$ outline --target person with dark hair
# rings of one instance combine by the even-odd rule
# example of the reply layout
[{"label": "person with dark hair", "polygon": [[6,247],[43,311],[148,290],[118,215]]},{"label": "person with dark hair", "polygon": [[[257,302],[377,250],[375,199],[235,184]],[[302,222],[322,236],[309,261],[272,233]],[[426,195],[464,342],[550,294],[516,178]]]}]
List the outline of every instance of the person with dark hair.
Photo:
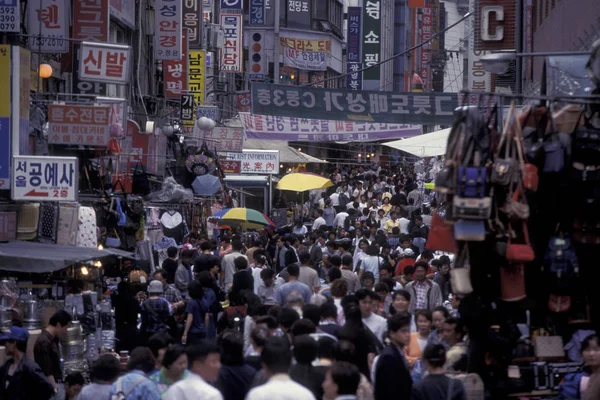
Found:
[{"label": "person with dark hair", "polygon": [[411,400],[437,400],[441,399],[456,400],[467,400],[465,388],[460,380],[449,377],[445,374],[444,366],[446,362],[446,349],[440,344],[435,344],[426,346],[423,352],[423,358],[429,374],[420,382],[413,386],[411,396]]},{"label": "person with dark hair", "polygon": [[442,338],[450,348],[447,352],[446,357],[446,363],[444,364],[444,368],[449,371],[467,371],[468,359],[468,347],[464,340],[466,333],[466,329],[462,321],[458,318],[450,317],[444,321],[442,331]]},{"label": "person with dark hair", "polygon": [[428,343],[428,339],[430,336],[432,324],[432,313],[428,310],[418,310],[415,312],[415,316],[417,327],[417,332],[411,332],[410,341],[407,347],[405,354],[411,368],[414,366],[415,362],[421,358],[423,351]]},{"label": "person with dark hair", "polygon": [[450,317],[448,310],[445,306],[439,306],[434,308],[432,312],[432,330],[429,336],[427,344],[442,344],[448,351],[449,347],[446,342],[442,338],[443,323]]},{"label": "person with dark hair", "polygon": [[22,400],[35,399],[46,400],[51,398],[55,393],[53,386],[36,363],[27,357],[26,353],[29,336],[29,332],[23,328],[12,326],[9,332],[0,337],[0,342],[5,348],[6,356],[10,357],[0,369],[0,399],[9,399]]},{"label": "person with dark hair", "polygon": [[300,296],[304,300],[304,304],[308,304],[314,292],[305,284],[298,281],[300,273],[300,268],[297,264],[292,264],[287,267],[287,271],[289,275],[289,282],[282,285],[276,290],[275,297],[276,302],[284,307],[288,302],[288,298]]},{"label": "person with dark hair", "polygon": [[77,399],[82,389],[85,384],[85,380],[83,376],[80,372],[73,372],[66,376],[64,384],[65,386],[65,400],[73,400]]},{"label": "person with dark hair", "polygon": [[311,262],[310,255],[307,251],[303,251],[299,253],[299,258],[300,268],[298,280],[299,282],[303,283],[311,289],[315,294],[318,293],[321,287],[319,276],[316,270],[311,267]]},{"label": "person with dark hair", "polygon": [[83,387],[77,399],[78,400],[86,400],[109,399],[111,391],[112,385],[119,376],[121,372],[121,366],[119,360],[111,354],[103,354],[98,359],[93,362],[91,369],[91,375],[92,383]]},{"label": "person with dark hair", "polygon": [[292,235],[288,237],[287,241],[289,244],[288,250],[285,254],[285,268],[295,263],[299,262],[299,254],[300,241],[296,236]]},{"label": "person with dark hair", "polygon": [[111,301],[115,311],[115,335],[117,339],[116,346],[116,351],[131,351],[137,344],[138,337],[137,322],[137,315],[141,312],[140,303],[132,292],[130,283],[126,281],[122,281],[118,284],[116,293],[111,294]]},{"label": "person with dark hair", "polygon": [[140,399],[147,400],[161,400],[161,394],[156,385],[147,377],[154,369],[154,358],[151,350],[147,347],[137,347],[130,353],[130,357],[127,366],[128,373],[119,378],[113,383],[109,399],[121,394],[125,400],[136,400]]},{"label": "person with dark hair", "polygon": [[182,296],[187,299],[188,297],[188,284],[194,280],[192,271],[191,267],[193,262],[194,254],[193,250],[183,250],[181,253],[181,262],[176,271],[175,278],[175,283],[176,287],[180,290]]},{"label": "person with dark hair", "polygon": [[174,343],[174,339],[166,332],[158,333],[153,335],[148,339],[148,343],[147,345],[150,349],[153,355],[155,362],[155,368],[151,373],[157,372],[162,366],[162,360],[167,349]]},{"label": "person with dark hair", "polygon": [[[356,352],[354,344],[346,340],[340,340],[333,346],[333,359],[335,363],[343,362],[347,362],[353,365],[356,365]],[[357,393],[357,398],[363,400],[370,400],[374,399],[373,388],[366,375],[361,372],[359,367],[360,381]],[[326,396],[325,396],[328,400],[330,399]]]},{"label": "person with dark hair", "polygon": [[297,311],[291,308],[287,307],[283,307],[278,311],[277,320],[278,324],[281,330],[284,334],[289,335],[292,326],[296,321],[300,320],[300,316]]},{"label": "person with dark hair", "polygon": [[[318,328],[319,330],[332,336],[337,338],[341,327],[337,322],[338,316],[338,308],[333,302],[329,301],[323,304],[318,308],[319,312],[319,319],[320,317]],[[339,280],[340,282],[344,282],[343,280]]]},{"label": "person with dark hair", "polygon": [[239,331],[233,330],[227,330],[220,335],[218,342],[221,354],[221,368],[219,372],[219,376],[215,385],[220,391],[225,400],[243,400],[248,392],[253,379],[256,374],[256,369],[245,363],[243,353],[243,336]]},{"label": "person with dark hair", "polygon": [[590,377],[582,377],[579,386],[583,400],[592,400],[600,398],[600,340],[597,334],[591,334],[584,339],[581,344],[581,353],[585,367],[590,371]]},{"label": "person with dark hair", "polygon": [[248,258],[241,253],[243,249],[243,243],[239,240],[234,240],[232,244],[232,250],[227,254],[223,256],[221,263],[221,272],[222,278],[220,283],[222,288],[226,290],[230,289],[233,283],[233,279],[234,275],[237,271],[235,260],[238,258],[244,258],[248,263]]},{"label": "person with dark hair", "polygon": [[210,384],[218,380],[221,363],[220,351],[216,344],[205,340],[201,340],[196,344],[189,346],[186,350],[191,374],[185,379],[181,380],[170,387],[163,395],[163,400],[223,400],[223,395]]},{"label": "person with dark hair", "polygon": [[244,362],[252,367],[258,372],[261,368],[260,355],[264,347],[266,341],[268,337],[272,336],[270,327],[265,326],[269,324],[264,322],[268,317],[274,325],[273,331],[277,328],[276,320],[269,316],[260,317],[256,322],[256,327],[252,331],[250,335],[251,349],[250,353],[244,358]]},{"label": "person with dark hair", "polygon": [[167,249],[167,258],[163,261],[161,265],[162,269],[166,271],[166,277],[169,284],[175,284],[175,277],[178,266],[177,258],[179,251],[177,247],[172,246]]},{"label": "person with dark hair", "polygon": [[347,282],[347,287],[348,293],[353,293],[360,289],[360,280],[357,275],[357,274],[353,272],[353,259],[351,255],[345,255],[340,259],[341,265],[342,278]]},{"label": "person with dark hair", "polygon": [[449,296],[452,291],[450,277],[450,266],[451,262],[448,256],[444,255],[439,258],[438,261],[439,262],[438,273],[434,276],[433,281],[438,284],[440,288],[442,296],[442,300],[448,300]]},{"label": "person with dark hair", "polygon": [[294,322],[290,329],[290,333],[293,338],[303,335],[311,335],[316,333],[317,328],[315,324],[311,320],[303,318]]},{"label": "person with dark hair", "polygon": [[404,355],[404,347],[409,343],[410,337],[410,315],[403,313],[394,315],[388,319],[388,333],[391,343],[385,348],[376,362],[374,391],[376,400],[406,400],[410,399],[412,383],[407,361]]},{"label": "person with dark hair", "polygon": [[294,342],[293,353],[296,364],[291,367],[289,375],[291,379],[308,389],[312,392],[316,399],[322,399],[323,393],[322,384],[325,378],[323,371],[314,367],[313,364],[317,357],[318,351],[318,345],[316,340],[308,335],[300,335],[295,337]]},{"label": "person with dark hair", "polygon": [[279,287],[285,283],[283,279],[275,276],[275,271],[269,268],[264,269],[260,270],[260,281],[256,293],[259,298],[263,304],[267,305],[271,305],[278,304],[276,298],[276,292]]},{"label": "person with dark hair", "polygon": [[207,325],[210,324],[210,318],[211,316],[208,304],[204,298],[204,294],[201,285],[198,281],[192,281],[189,286],[190,299],[187,304],[186,311],[188,313],[182,339],[182,343],[187,344],[194,344],[200,340],[206,338],[207,330]]},{"label": "person with dark hair", "polygon": [[282,399],[283,400],[316,400],[311,391],[302,386],[291,379],[288,373],[291,365],[292,355],[288,342],[285,338],[277,337],[271,337],[266,340],[264,348],[261,354],[261,359],[264,371],[269,380],[264,384],[254,388],[247,395],[246,400]]},{"label": "person with dark hair", "polygon": [[357,393],[361,379],[360,373],[357,367],[351,363],[343,362],[335,362],[327,372],[322,387],[325,397],[325,398],[335,400],[357,400]]},{"label": "person with dark hair", "polygon": [[188,364],[188,358],[182,345],[175,345],[167,349],[162,360],[162,367],[157,371],[151,374],[149,377],[157,386],[161,394],[164,394],[169,387],[180,380],[188,377],[189,371],[187,370]]},{"label": "person with dark hair", "polygon": [[382,257],[379,256],[379,248],[374,245],[369,245],[366,251],[366,256],[362,258],[360,265],[360,270],[358,276],[360,280],[365,272],[371,272],[373,275],[376,281],[379,280],[379,270],[385,261]]},{"label": "person with dark hair", "polygon": [[167,272],[162,269],[156,269],[153,274],[153,278],[162,282],[164,292],[163,293],[163,297],[170,303],[173,310],[174,315],[179,317],[180,321],[182,319],[185,309],[185,301],[179,290],[174,284],[169,284],[167,280]]},{"label": "person with dark hair", "polygon": [[230,291],[230,297],[234,298],[239,295],[242,291],[249,291],[254,292],[254,279],[251,271],[248,267],[248,259],[241,257],[239,257],[234,260],[234,265],[236,269],[236,272],[233,277],[232,285]]},{"label": "person with dark hair", "polygon": [[67,330],[72,320],[72,316],[67,312],[63,310],[59,310],[52,315],[47,326],[38,337],[34,345],[34,359],[53,386],[57,394],[56,398],[64,397],[63,375],[60,361],[61,357],[59,349],[59,343],[62,338],[66,336]]},{"label": "person with dark hair", "polygon": [[221,303],[220,305],[218,294],[217,294],[220,290],[210,272],[206,271],[203,271],[198,274],[197,281],[199,282],[203,292],[203,299],[208,307],[209,313],[211,314],[208,320],[209,322],[206,328],[207,334],[207,339],[216,339],[216,319],[218,315],[222,310]]},{"label": "person with dark hair", "polygon": [[141,329],[142,343],[146,344],[149,337],[157,333],[169,331],[172,320],[173,310],[170,303],[163,297],[163,283],[157,280],[154,280],[149,283],[147,290],[149,297],[145,300],[141,306],[141,321],[142,319]]},{"label": "person with dark hair", "polygon": [[405,285],[405,290],[411,293],[411,302],[409,308],[411,313],[418,309],[425,309],[432,310],[436,307],[442,305],[442,294],[439,285],[426,277],[428,265],[425,261],[419,261],[414,264],[415,280]]},{"label": "person with dark hair", "polygon": [[372,304],[375,296],[378,296],[373,292],[366,289],[361,289],[355,293],[355,294],[359,301],[359,305],[362,317],[362,321],[365,325],[383,345],[384,342],[384,336],[387,326],[385,318],[373,313]]}]

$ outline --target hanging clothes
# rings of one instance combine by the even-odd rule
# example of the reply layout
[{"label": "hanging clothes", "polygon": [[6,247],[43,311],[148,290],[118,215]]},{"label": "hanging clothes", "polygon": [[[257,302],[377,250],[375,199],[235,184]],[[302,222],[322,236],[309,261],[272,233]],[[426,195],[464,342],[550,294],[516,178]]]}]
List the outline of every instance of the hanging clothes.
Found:
[{"label": "hanging clothes", "polygon": [[184,222],[184,219],[181,213],[175,210],[168,210],[161,215],[160,220],[163,227],[163,234],[167,237],[173,238],[179,245],[183,244],[183,240],[186,234],[186,226]]}]

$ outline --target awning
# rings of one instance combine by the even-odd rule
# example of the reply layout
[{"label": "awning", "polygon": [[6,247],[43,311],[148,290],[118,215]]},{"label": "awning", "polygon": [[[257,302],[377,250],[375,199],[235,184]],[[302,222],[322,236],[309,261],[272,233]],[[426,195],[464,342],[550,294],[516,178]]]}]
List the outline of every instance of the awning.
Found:
[{"label": "awning", "polygon": [[117,256],[127,258],[133,258],[134,254],[124,251],[110,248],[106,248],[102,250],[64,245],[49,244],[33,242],[12,241],[5,243],[0,243],[0,270],[30,273],[44,273],[51,272],[63,269],[75,263],[96,260],[112,256]]},{"label": "awning", "polygon": [[452,129],[448,128],[406,139],[393,141],[381,144],[389,147],[409,153],[421,158],[445,155],[448,137],[451,130]]},{"label": "awning", "polygon": [[244,143],[244,149],[274,150],[279,150],[280,163],[290,163],[294,164],[311,163],[326,163],[328,162],[301,152],[290,146],[288,146],[288,142],[286,141],[251,139],[247,139]]}]

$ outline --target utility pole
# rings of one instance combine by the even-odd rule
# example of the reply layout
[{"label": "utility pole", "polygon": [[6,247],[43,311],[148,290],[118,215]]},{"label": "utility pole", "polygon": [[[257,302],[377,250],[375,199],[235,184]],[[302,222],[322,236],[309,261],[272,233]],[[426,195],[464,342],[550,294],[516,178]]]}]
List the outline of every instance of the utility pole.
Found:
[{"label": "utility pole", "polygon": [[281,0],[274,0],[274,62],[274,83],[279,85],[280,77],[280,26]]}]

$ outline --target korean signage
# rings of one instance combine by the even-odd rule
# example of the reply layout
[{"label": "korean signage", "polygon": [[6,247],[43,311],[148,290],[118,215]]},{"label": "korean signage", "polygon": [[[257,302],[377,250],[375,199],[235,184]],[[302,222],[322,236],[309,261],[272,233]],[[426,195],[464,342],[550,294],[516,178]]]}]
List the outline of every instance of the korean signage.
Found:
[{"label": "korean signage", "polygon": [[187,28],[188,32],[188,38],[189,48],[194,49],[199,49],[202,45],[202,36],[201,15],[202,13],[201,0],[183,0],[183,28]]},{"label": "korean signage", "polygon": [[245,150],[241,153],[227,152],[224,157],[225,160],[240,161],[241,165],[241,174],[279,174],[279,151],[275,150],[264,150],[260,151],[256,150]]},{"label": "korean signage", "polygon": [[508,0],[481,0],[476,2],[475,9],[474,28],[475,50],[499,51],[505,49],[515,49],[516,2]]},{"label": "korean signage", "polygon": [[349,90],[306,87],[299,87],[261,83],[252,83],[252,113],[257,114],[305,118],[364,121],[426,125],[450,125],[454,122],[453,112],[458,106],[458,98],[456,93],[406,93],[371,91],[365,91],[357,92]]},{"label": "korean signage", "polygon": [[155,7],[155,21],[156,31],[154,37],[154,49],[155,59],[160,60],[179,60],[181,56],[182,5],[181,1],[175,0],[156,0]]},{"label": "korean signage", "polygon": [[324,52],[312,52],[297,50],[289,48],[284,48],[284,65],[304,70],[321,71],[327,70],[328,64],[328,55]]},{"label": "korean signage", "polygon": [[81,43],[81,57],[79,69],[79,79],[84,80],[120,84],[126,84],[129,80],[131,60],[129,46],[83,42]]},{"label": "korean signage", "polygon": [[110,112],[111,108],[107,106],[50,104],[48,111],[48,120],[49,124],[48,143],[53,144],[67,144],[97,146],[107,146],[109,141],[110,133]]},{"label": "korean signage", "polygon": [[[431,60],[430,43],[420,48],[420,76],[423,82],[424,91],[428,89],[430,85],[430,62]],[[424,42],[428,42],[431,40],[433,27],[433,5],[427,5],[422,8],[421,21],[421,37],[419,41]]]},{"label": "korean signage", "polygon": [[347,88],[354,90],[362,90],[362,72],[358,72],[361,68],[362,65],[360,47],[361,43],[362,11],[360,7],[348,7],[347,37],[346,58],[347,73],[349,74],[347,77]]},{"label": "korean signage", "polygon": [[252,26],[265,26],[265,0],[250,0],[249,25]]},{"label": "korean signage", "polygon": [[78,158],[74,157],[52,157],[30,156],[13,156],[13,175],[11,191],[12,200],[47,201],[78,201]]},{"label": "korean signage", "polygon": [[242,128],[226,127],[217,127],[212,130],[208,131],[199,130],[199,137],[206,141],[209,148],[221,152],[242,152],[244,141],[244,132]]},{"label": "korean signage", "polygon": [[194,95],[181,95],[180,118],[187,125],[186,121],[192,121],[192,125],[194,122]]},{"label": "korean signage", "polygon": [[283,48],[289,48],[303,51],[316,52],[318,51],[323,52],[330,54],[331,50],[331,44],[330,40],[314,40],[280,37],[280,44],[283,52]]},{"label": "korean signage", "polygon": [[[205,62],[206,60],[205,51],[199,50],[188,50],[187,60],[188,78],[188,93],[194,97],[194,106],[203,105],[205,101]],[[193,134],[194,124],[194,120],[189,121],[184,121],[184,133],[189,134]]]},{"label": "korean signage", "polygon": [[187,35],[190,29],[182,29],[182,50],[180,59],[176,61],[172,60],[165,60],[163,69],[165,97],[172,99],[179,99],[182,91],[187,89],[187,62],[188,44]]},{"label": "korean signage", "polygon": [[109,0],[98,0],[94,1],[84,0],[73,0],[73,30],[72,35],[74,39],[96,42],[108,42],[109,22],[110,18],[109,13]]},{"label": "korean signage", "polygon": [[213,120],[217,120],[218,118],[218,110],[217,106],[197,106],[196,113],[196,119],[198,119],[202,117],[205,117]]},{"label": "korean signage", "polygon": [[135,30],[135,0],[110,0],[110,12],[112,17],[129,27]]},{"label": "korean signage", "polygon": [[155,171],[154,167],[148,164],[150,139],[153,135],[141,133],[138,124],[131,120],[127,120],[127,132],[126,137],[131,139],[131,152],[132,154],[131,161],[139,162],[146,167],[146,171],[153,174]]},{"label": "korean signage", "polygon": [[11,134],[10,120],[11,92],[9,89],[11,86],[11,49],[9,45],[0,45],[0,87],[7,89],[0,91],[0,189],[10,189],[10,168],[11,146],[10,136]]},{"label": "korean signage", "polygon": [[98,95],[103,96],[107,94],[107,84],[102,82],[93,82],[80,79],[81,51],[81,46],[77,43],[73,43],[73,52],[75,59],[73,66],[73,77],[72,75],[73,83],[73,93],[79,94],[83,94]]},{"label": "korean signage", "polygon": [[250,93],[238,93],[236,97],[237,97],[237,111],[240,112],[250,112],[251,110],[251,97]]},{"label": "korean signage", "polygon": [[[220,70],[223,72],[242,72],[242,25],[243,15],[239,14],[226,14],[222,13],[220,17],[220,24],[223,31],[224,39],[223,47],[220,50]],[[221,0],[224,2],[227,0]]]},{"label": "korean signage", "polygon": [[274,116],[245,113],[241,113],[240,117],[247,139],[327,142],[332,141],[367,141],[406,138],[422,134],[422,128],[418,125],[409,125],[366,122],[346,121],[324,120]]},{"label": "korean signage", "polygon": [[69,10],[69,2],[54,0],[40,0],[29,3],[28,12],[29,46],[32,50],[44,53],[66,53],[69,49],[69,24],[70,20],[68,12]]},{"label": "korean signage", "polygon": [[221,9],[237,9],[241,10],[243,7],[243,0],[220,0],[221,2]]},{"label": "korean signage", "polygon": [[312,19],[311,17],[310,0],[287,0],[287,27],[301,29],[311,29],[311,24]]},{"label": "korean signage", "polygon": [[[363,28],[362,35],[362,58],[363,66],[367,67],[375,65],[382,61],[380,58],[381,52],[381,6],[382,0],[363,0],[362,17]],[[379,87],[380,73],[380,66],[370,69],[363,72],[363,80],[377,81],[376,86]]]},{"label": "korean signage", "polygon": [[0,0],[0,32],[20,32],[20,0]]}]

